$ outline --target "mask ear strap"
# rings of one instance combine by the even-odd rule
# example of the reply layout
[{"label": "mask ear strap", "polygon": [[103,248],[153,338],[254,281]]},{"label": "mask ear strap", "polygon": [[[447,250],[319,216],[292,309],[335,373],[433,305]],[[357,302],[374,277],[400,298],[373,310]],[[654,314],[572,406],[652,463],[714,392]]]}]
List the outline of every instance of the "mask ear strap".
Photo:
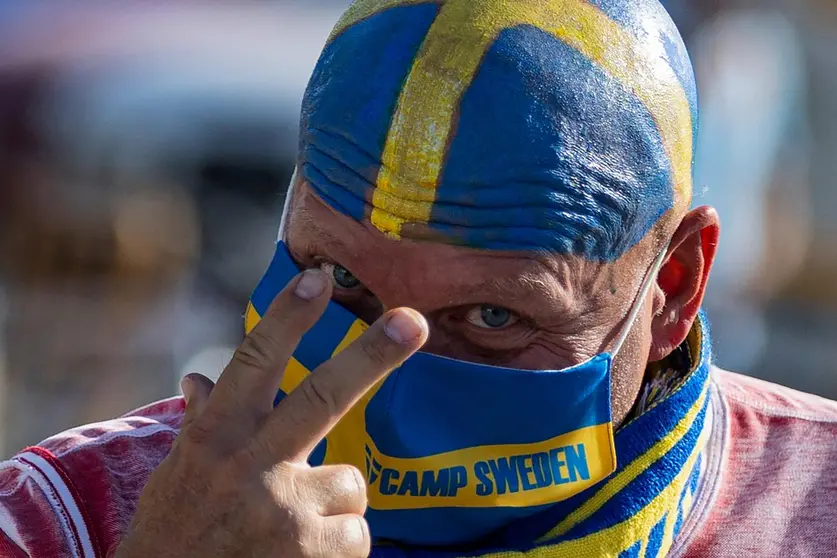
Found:
[{"label": "mask ear strap", "polygon": [[290,206],[293,196],[293,190],[296,182],[298,170],[295,168],[289,184],[286,190],[284,204],[279,227],[277,242],[281,242],[285,240],[285,234]]},{"label": "mask ear strap", "polygon": [[611,354],[615,356],[619,351],[626,340],[649,292],[656,281],[657,276],[665,261],[665,257],[668,250],[668,244],[657,257],[648,271],[638,294],[635,302],[629,313],[626,321],[616,341]]}]

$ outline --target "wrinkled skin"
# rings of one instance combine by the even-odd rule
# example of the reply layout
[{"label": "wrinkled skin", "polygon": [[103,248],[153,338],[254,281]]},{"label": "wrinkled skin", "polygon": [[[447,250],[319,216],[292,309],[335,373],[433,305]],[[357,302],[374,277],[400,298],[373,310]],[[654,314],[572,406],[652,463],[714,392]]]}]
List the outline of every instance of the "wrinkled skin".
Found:
[{"label": "wrinkled skin", "polygon": [[[415,309],[427,317],[431,332],[424,351],[469,361],[526,369],[557,369],[577,364],[611,347],[635,301],[642,282],[657,255],[671,239],[663,269],[613,366],[612,405],[615,424],[621,423],[632,408],[640,388],[646,363],[662,359],[684,341],[698,314],[717,243],[719,224],[715,210],[703,206],[683,215],[667,215],[648,238],[615,263],[591,263],[573,256],[486,251],[437,243],[390,239],[367,222],[361,224],[326,205],[303,180],[295,188],[285,239],[293,256],[303,267],[320,267],[332,275],[342,266],[360,282],[356,287],[344,288],[335,281],[334,298],[367,321],[375,320],[384,309],[403,306]],[[479,317],[481,304],[506,308],[516,315],[503,327],[492,329]]]}]

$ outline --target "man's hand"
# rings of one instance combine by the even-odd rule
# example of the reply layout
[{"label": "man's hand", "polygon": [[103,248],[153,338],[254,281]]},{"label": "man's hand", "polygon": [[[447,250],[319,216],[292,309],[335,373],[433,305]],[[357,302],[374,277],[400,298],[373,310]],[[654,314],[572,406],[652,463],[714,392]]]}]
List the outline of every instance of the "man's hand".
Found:
[{"label": "man's hand", "polygon": [[305,463],[309,454],[337,422],[369,388],[418,349],[427,339],[427,324],[417,312],[406,309],[391,310],[368,329],[355,343],[318,368],[274,409],[273,402],[286,365],[303,334],[319,319],[331,296],[331,282],[321,270],[308,270],[296,278],[279,294],[266,315],[244,341],[215,385],[200,375],[189,375],[182,384],[187,403],[183,426],[171,452],[151,476],[141,496],[134,519],[116,554],[117,558],[254,557],[344,557],[367,556],[370,551],[370,533],[363,516],[367,503],[365,478],[352,466],[334,465],[311,468]]}]

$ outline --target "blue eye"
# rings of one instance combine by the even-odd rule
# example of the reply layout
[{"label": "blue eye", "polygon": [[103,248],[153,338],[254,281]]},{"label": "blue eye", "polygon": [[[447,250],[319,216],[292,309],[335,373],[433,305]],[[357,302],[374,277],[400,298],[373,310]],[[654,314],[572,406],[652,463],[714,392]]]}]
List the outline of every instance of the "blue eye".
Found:
[{"label": "blue eye", "polygon": [[352,289],[361,286],[361,282],[347,269],[339,264],[323,263],[320,267],[328,274],[330,275],[335,285],[340,288],[347,289]]},{"label": "blue eye", "polygon": [[513,312],[506,308],[492,305],[480,305],[470,310],[467,314],[466,319],[472,324],[478,327],[488,329],[499,329],[511,325],[517,321],[517,317]]}]

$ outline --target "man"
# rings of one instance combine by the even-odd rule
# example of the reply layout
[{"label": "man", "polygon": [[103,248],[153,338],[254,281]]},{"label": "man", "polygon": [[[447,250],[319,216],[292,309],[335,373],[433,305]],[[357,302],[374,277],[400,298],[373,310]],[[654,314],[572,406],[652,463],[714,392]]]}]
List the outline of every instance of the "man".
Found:
[{"label": "man", "polygon": [[832,464],[837,404],[710,368],[709,330],[699,311],[719,235],[718,218],[710,207],[689,210],[696,101],[691,67],[679,36],[662,8],[653,1],[359,0],[350,7],[333,32],[310,81],[303,104],[299,155],[275,256],[246,311],[247,337],[216,385],[197,375],[185,378],[182,398],[160,402],[113,421],[69,431],[17,455],[0,469],[0,543],[7,556],[415,556],[824,556],[832,553],[836,470]]}]

